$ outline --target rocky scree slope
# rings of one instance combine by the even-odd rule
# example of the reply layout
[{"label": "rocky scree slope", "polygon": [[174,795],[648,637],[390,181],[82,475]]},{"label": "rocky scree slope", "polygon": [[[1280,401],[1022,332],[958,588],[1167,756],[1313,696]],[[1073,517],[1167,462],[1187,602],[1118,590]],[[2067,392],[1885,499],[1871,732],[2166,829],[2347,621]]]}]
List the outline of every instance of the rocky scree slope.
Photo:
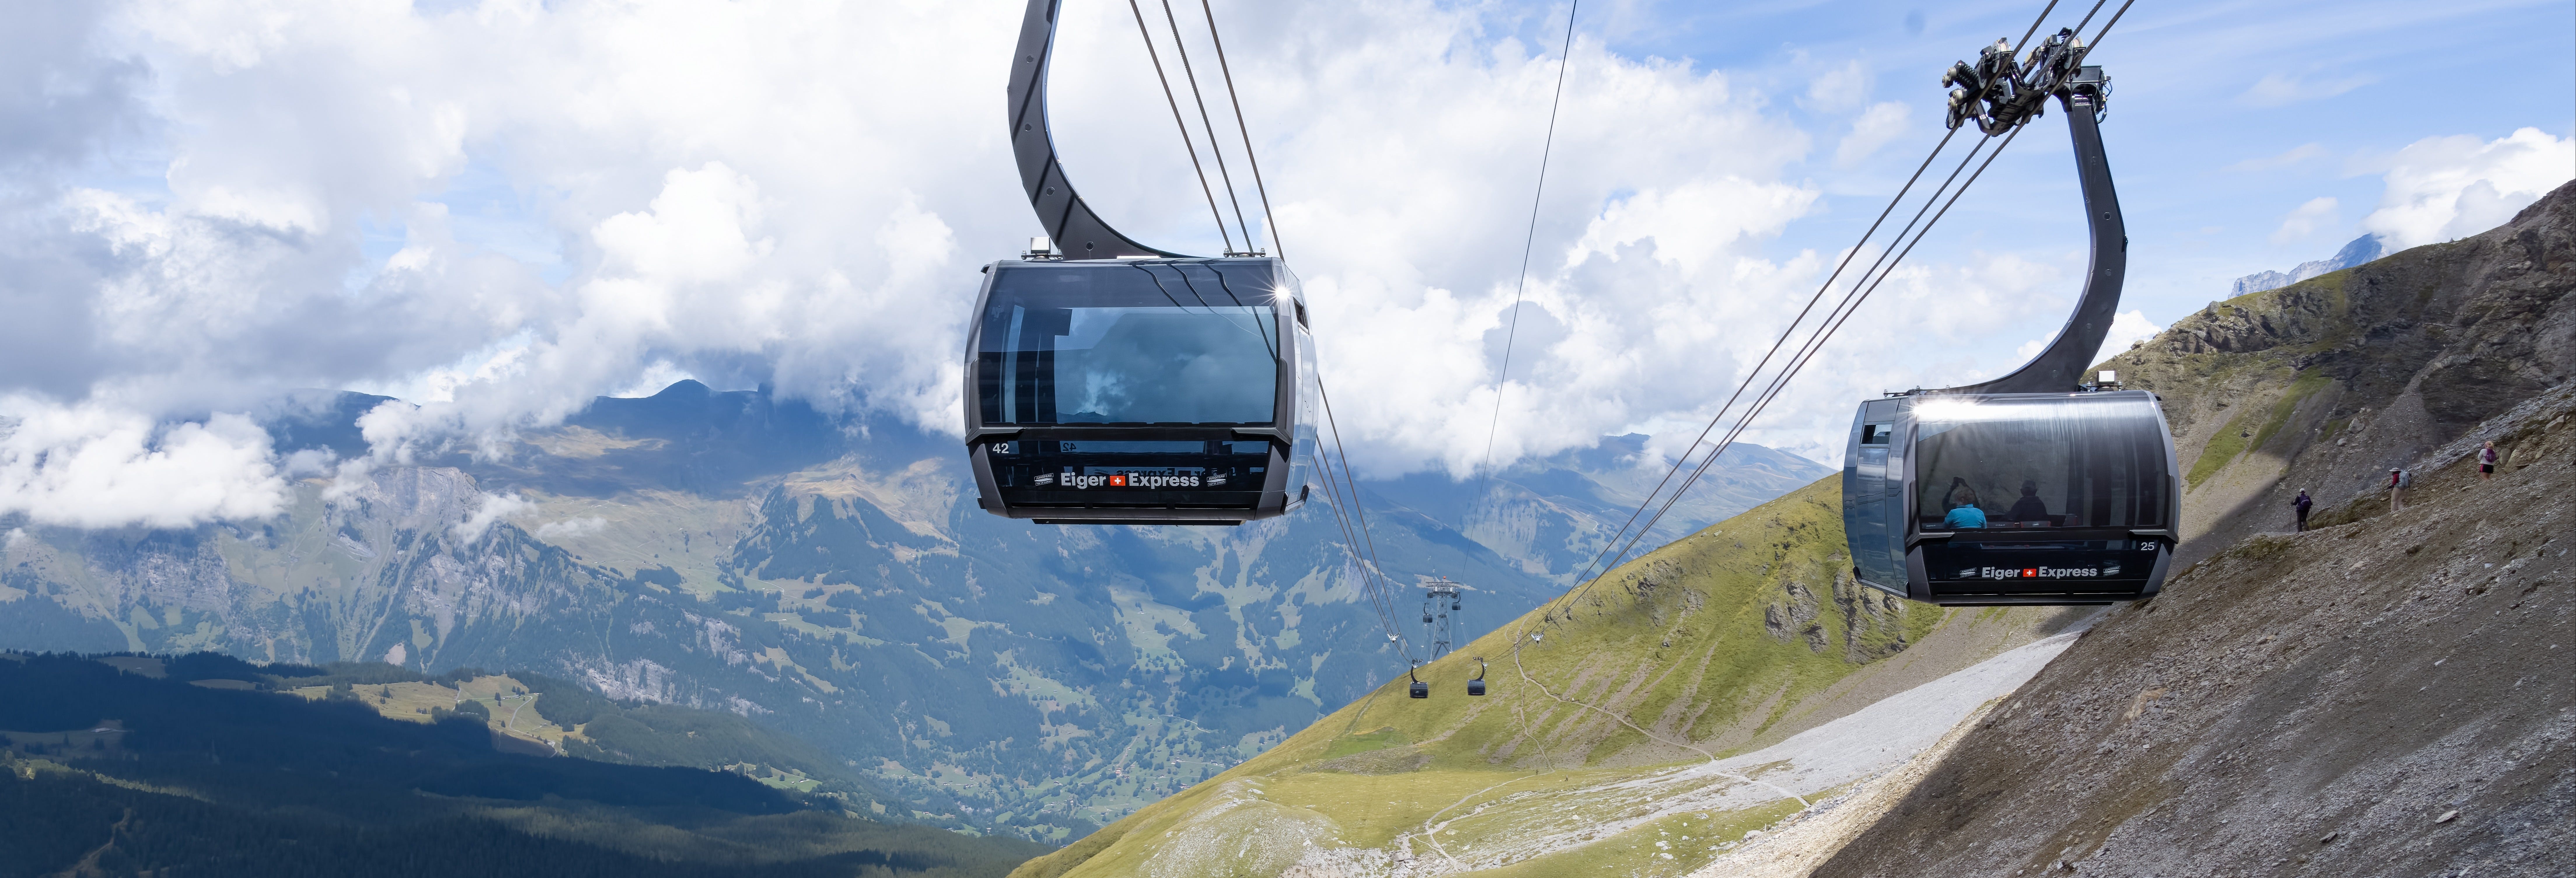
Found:
[{"label": "rocky scree slope", "polygon": [[[1748,754],[2073,624],[2090,611],[2041,608],[1949,611],[1895,600],[1855,585],[1844,561],[1838,478],[1830,477],[1627,563],[1553,619],[1530,615],[1421,670],[1433,697],[1410,700],[1403,675],[1266,752],[1015,871],[1016,876],[1274,876],[1679,874],[1715,859],[1745,836],[1859,779],[1815,776],[1788,764],[1712,762]],[[1485,658],[1485,697],[1464,695]]]},{"label": "rocky scree slope", "polygon": [[[2576,874],[2576,640],[2576,382],[2537,395],[2433,453],[2402,512],[2365,497],[2320,516],[2343,524],[2246,537],[2173,578],[2157,599],[2116,610],[1967,734],[1898,805],[1813,874],[1820,876],[2007,875],[2064,871],[2098,875],[2297,874],[2372,876]],[[2485,481],[2464,453],[2489,437],[2514,461]]]},{"label": "rocky scree slope", "polygon": [[2576,374],[2576,252],[2576,182],[2550,193],[2500,228],[2457,241],[2420,247],[2287,286],[2217,302],[2096,368],[2115,369],[2129,385],[2160,394],[2186,476],[2180,565],[2192,563],[2255,533],[2288,528],[2290,501],[2302,487],[2327,507],[2376,490],[2392,467],[2402,466]]}]

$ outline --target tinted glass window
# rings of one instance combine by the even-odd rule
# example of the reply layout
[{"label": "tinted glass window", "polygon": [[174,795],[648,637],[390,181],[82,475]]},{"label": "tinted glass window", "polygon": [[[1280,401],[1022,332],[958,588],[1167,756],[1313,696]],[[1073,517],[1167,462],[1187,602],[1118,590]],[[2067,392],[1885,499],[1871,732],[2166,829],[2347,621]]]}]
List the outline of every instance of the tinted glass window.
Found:
[{"label": "tinted glass window", "polygon": [[1112,265],[1000,267],[980,327],[978,390],[985,423],[1265,423],[1273,421],[1279,377],[1279,324],[1271,303],[1281,296],[1266,265],[1135,262]]},{"label": "tinted glass window", "polygon": [[2071,396],[2005,400],[1931,399],[1916,403],[1916,511],[1925,530],[1971,527],[1981,518],[1984,527],[2167,526],[2165,491],[2169,483],[2162,434],[2152,402],[2140,398]]}]

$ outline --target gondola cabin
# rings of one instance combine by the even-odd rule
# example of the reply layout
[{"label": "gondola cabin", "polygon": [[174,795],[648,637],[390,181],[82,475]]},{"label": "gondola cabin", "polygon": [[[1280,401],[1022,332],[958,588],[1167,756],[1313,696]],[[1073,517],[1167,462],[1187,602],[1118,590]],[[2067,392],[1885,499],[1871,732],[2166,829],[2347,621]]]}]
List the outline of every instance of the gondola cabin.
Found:
[{"label": "gondola cabin", "polygon": [[982,509],[1043,523],[1186,524],[1228,525],[1281,515],[1303,503],[1320,413],[1313,346],[1297,278],[1276,258],[1007,260],[989,266],[970,330],[966,379],[966,433]]},{"label": "gondola cabin", "polygon": [[1914,600],[1948,605],[2091,604],[2150,598],[2160,588],[2172,556],[2180,490],[2174,454],[2158,400],[2146,390],[2101,392],[1988,394],[1923,393],[1866,401],[1859,408],[1847,448],[1844,471],[1844,518],[1857,576],[1861,584]]}]

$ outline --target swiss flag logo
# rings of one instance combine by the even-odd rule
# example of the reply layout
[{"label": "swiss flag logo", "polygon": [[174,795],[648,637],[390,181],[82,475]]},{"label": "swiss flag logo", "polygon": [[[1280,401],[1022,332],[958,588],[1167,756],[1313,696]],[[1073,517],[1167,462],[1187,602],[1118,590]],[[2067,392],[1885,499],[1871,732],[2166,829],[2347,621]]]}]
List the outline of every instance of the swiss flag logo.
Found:
[{"label": "swiss flag logo", "polygon": [[1127,477],[1123,475],[1113,475],[1109,477],[1109,485],[1113,487],[1124,487],[1127,483]]},{"label": "swiss flag logo", "polygon": [[2035,578],[2037,574],[2036,568],[2026,568],[2022,570],[2022,577],[2027,578]]}]

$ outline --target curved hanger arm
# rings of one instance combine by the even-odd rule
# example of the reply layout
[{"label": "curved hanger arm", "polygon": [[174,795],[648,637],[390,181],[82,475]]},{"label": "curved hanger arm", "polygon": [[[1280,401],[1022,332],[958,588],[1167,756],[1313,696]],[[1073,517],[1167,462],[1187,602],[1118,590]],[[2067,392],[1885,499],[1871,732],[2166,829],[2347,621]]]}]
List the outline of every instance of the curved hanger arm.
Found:
[{"label": "curved hanger arm", "polygon": [[1017,46],[1007,92],[1009,123],[1023,190],[1057,250],[1069,259],[1103,259],[1127,257],[1190,258],[1138,243],[1108,226],[1087,206],[1067,180],[1053,146],[1047,118],[1047,75],[1060,0],[1030,0]]},{"label": "curved hanger arm", "polygon": [[2121,212],[2101,140],[2097,117],[2103,106],[2105,79],[2099,67],[2082,67],[2061,94],[2077,159],[2081,190],[2091,237],[2091,252],[2084,290],[2069,320],[2048,347],[2016,371],[1987,382],[1948,389],[1941,392],[1980,393],[2074,392],[2082,385],[2116,315],[2125,275],[2127,241]]}]

